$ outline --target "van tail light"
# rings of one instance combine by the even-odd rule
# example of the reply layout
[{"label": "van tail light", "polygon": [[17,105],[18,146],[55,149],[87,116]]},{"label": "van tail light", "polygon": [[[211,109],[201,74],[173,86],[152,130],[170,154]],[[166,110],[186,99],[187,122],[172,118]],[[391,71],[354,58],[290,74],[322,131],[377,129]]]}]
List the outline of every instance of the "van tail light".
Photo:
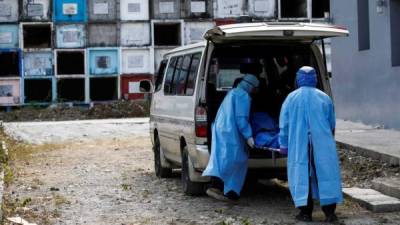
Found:
[{"label": "van tail light", "polygon": [[197,108],[196,106],[195,117],[195,129],[196,137],[205,138],[208,136],[207,112],[205,108],[200,106],[198,106]]}]

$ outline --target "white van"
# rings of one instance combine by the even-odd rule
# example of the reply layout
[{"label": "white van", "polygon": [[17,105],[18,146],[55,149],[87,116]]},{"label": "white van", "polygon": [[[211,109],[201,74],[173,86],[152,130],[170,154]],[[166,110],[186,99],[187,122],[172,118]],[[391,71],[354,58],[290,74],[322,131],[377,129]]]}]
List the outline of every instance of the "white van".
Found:
[{"label": "white van", "polygon": [[[247,61],[257,62],[261,69],[260,74],[261,90],[253,99],[253,110],[266,112],[278,121],[281,106],[287,95],[295,89],[295,73],[301,67],[307,65],[315,68],[318,75],[318,88],[331,96],[331,90],[326,65],[323,43],[324,38],[343,36],[348,36],[348,31],[343,28],[329,25],[302,23],[243,23],[216,27],[206,32],[204,36],[204,42],[177,48],[165,54],[158,73],[151,108],[150,130],[154,153],[155,170],[158,177],[170,177],[174,168],[182,168],[182,180],[184,193],[193,195],[202,193],[204,184],[210,180],[201,176],[202,172],[206,167],[209,159],[211,142],[211,125],[215,118],[217,111],[225,96],[232,87],[236,79],[244,76]],[[271,177],[286,178],[286,158],[278,155],[274,158],[272,152],[259,150],[250,150],[249,157],[249,175],[254,171],[263,171],[257,175]],[[321,43],[323,51],[320,50]]]}]

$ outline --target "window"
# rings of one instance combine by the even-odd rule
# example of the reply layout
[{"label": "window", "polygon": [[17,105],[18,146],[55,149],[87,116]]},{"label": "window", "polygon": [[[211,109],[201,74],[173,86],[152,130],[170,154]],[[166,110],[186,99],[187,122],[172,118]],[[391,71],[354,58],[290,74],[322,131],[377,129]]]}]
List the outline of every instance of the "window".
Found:
[{"label": "window", "polygon": [[391,48],[392,66],[400,66],[400,0],[391,0],[390,5],[390,17],[391,25],[390,23],[391,29]]},{"label": "window", "polygon": [[164,94],[170,94],[171,92],[171,84],[173,77],[175,69],[177,58],[175,57],[173,58],[171,58],[165,77],[164,88]]},{"label": "window", "polygon": [[174,73],[173,78],[171,85],[171,90],[170,94],[172,95],[176,94],[177,89],[177,85],[183,61],[183,57],[182,56],[177,59],[176,68]]},{"label": "window", "polygon": [[195,87],[197,75],[201,57],[201,53],[197,53],[193,55],[188,76],[186,86],[186,95],[193,95]]},{"label": "window", "polygon": [[368,1],[366,0],[358,0],[357,4],[358,12],[358,33],[359,51],[371,49],[370,48],[370,44],[369,23],[369,10]]},{"label": "window", "polygon": [[179,77],[177,80],[177,94],[180,95],[185,95],[185,87],[187,79],[189,69],[191,61],[191,55],[186,55],[183,59],[182,67],[180,70]]},{"label": "window", "polygon": [[162,60],[160,64],[160,65],[155,82],[155,92],[159,92],[157,91],[161,90],[161,87],[164,76],[165,69],[168,61],[166,60]]}]

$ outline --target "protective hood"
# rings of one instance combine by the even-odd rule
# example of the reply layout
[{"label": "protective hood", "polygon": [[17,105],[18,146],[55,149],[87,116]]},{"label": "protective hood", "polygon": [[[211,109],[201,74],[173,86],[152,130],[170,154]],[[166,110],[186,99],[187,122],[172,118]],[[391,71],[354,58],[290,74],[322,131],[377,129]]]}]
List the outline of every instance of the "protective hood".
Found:
[{"label": "protective hood", "polygon": [[315,69],[312,67],[306,66],[302,66],[298,71],[296,75],[296,82],[298,87],[304,87],[302,86],[312,87],[316,87],[317,83],[317,79]]},{"label": "protective hood", "polygon": [[257,88],[259,86],[259,82],[256,76],[255,76],[251,74],[248,74],[244,76],[242,81],[239,83],[238,87],[244,90],[248,93],[250,93],[251,92],[253,88]]}]

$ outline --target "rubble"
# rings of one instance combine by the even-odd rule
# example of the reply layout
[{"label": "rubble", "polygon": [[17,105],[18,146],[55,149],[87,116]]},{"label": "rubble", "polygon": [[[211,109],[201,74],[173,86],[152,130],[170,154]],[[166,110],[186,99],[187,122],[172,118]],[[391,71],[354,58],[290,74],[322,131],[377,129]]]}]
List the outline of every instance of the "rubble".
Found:
[{"label": "rubble", "polygon": [[144,101],[128,101],[122,100],[110,103],[100,104],[96,104],[91,107],[83,106],[57,105],[45,107],[42,107],[34,105],[25,107],[8,112],[0,111],[0,117],[5,122],[35,121],[53,121],[76,120],[95,119],[116,118],[139,117],[148,117],[149,113],[149,103]]}]

